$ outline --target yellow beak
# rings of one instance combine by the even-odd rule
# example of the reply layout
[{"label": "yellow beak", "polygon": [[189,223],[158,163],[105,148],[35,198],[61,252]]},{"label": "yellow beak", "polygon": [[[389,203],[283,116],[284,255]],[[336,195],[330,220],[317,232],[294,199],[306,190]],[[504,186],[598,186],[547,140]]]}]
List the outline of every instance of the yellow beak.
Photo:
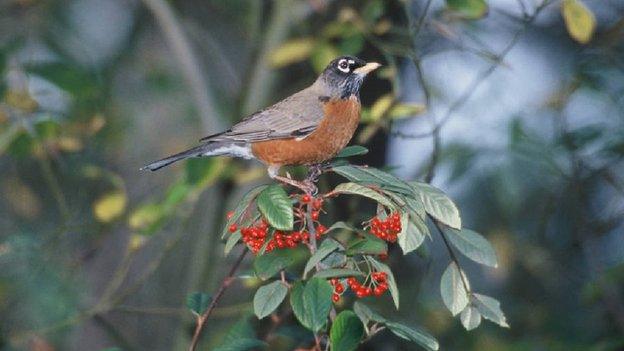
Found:
[{"label": "yellow beak", "polygon": [[355,73],[363,76],[375,70],[381,66],[381,64],[374,62],[369,62],[363,66],[355,69],[354,72]]}]

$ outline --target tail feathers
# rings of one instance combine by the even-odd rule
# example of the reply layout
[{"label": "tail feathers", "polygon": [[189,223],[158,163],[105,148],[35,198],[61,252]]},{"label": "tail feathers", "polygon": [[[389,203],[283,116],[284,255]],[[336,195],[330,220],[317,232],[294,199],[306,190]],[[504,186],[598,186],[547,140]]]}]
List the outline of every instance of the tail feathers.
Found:
[{"label": "tail feathers", "polygon": [[149,164],[141,168],[141,170],[146,170],[155,171],[178,161],[193,157],[227,155],[236,157],[251,158],[253,157],[249,145],[234,144],[230,142],[210,142],[173,155]]}]

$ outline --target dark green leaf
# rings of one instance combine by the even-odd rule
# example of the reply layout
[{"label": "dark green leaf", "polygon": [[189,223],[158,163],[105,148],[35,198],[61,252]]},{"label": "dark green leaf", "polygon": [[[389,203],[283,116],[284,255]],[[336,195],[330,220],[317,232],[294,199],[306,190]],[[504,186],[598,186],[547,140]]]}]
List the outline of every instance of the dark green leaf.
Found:
[{"label": "dark green leaf", "polygon": [[319,263],[326,257],[333,252],[343,247],[336,241],[332,239],[327,239],[323,241],[318,249],[307,262],[304,271],[304,277]]},{"label": "dark green leaf", "polygon": [[357,195],[369,198],[386,207],[394,210],[395,206],[390,200],[380,193],[369,188],[355,183],[351,182],[349,183],[343,183],[338,185],[332,192],[338,194],[348,194]]},{"label": "dark green leaf", "polygon": [[237,232],[232,233],[226,242],[224,250],[224,254],[228,256],[229,253],[239,241],[240,240],[242,236],[240,230],[235,231]]},{"label": "dark green leaf", "polygon": [[269,315],[279,306],[286,296],[288,292],[287,286],[282,281],[275,281],[259,288],[254,296],[253,303],[255,315],[260,319],[261,319]]},{"label": "dark green leaf", "polygon": [[278,185],[271,185],[265,189],[258,195],[257,202],[258,208],[271,226],[276,229],[281,230],[292,230],[294,218],[292,204],[290,199],[284,189]]},{"label": "dark green leaf", "polygon": [[380,186],[383,190],[393,191],[410,196],[414,196],[414,193],[410,185],[390,174],[374,168],[370,167],[347,165],[341,166],[333,167],[332,170],[337,173],[353,182],[363,184],[376,185]]},{"label": "dark green leaf", "polygon": [[191,185],[204,185],[217,177],[221,168],[219,165],[220,161],[214,158],[191,158],[186,161],[185,167],[187,183]]},{"label": "dark green leaf", "polygon": [[440,289],[442,298],[444,303],[454,316],[460,313],[465,308],[469,301],[467,292],[461,277],[463,274],[454,262],[451,262],[443,274],[441,280]]},{"label": "dark green leaf", "polygon": [[317,332],[325,326],[329,312],[332,306],[331,296],[334,290],[326,279],[318,278],[314,277],[307,282],[303,292],[303,305],[306,317],[313,332]]},{"label": "dark green leaf", "polygon": [[262,347],[266,347],[266,343],[257,339],[255,331],[249,322],[249,318],[245,316],[233,326],[230,329],[226,335],[222,344],[218,347],[213,349],[213,351],[244,351],[252,349],[255,350]]},{"label": "dark green leaf", "polygon": [[428,333],[423,330],[417,328],[409,327],[400,323],[392,322],[387,321],[385,324],[391,332],[404,339],[414,342],[428,350],[435,351],[439,349],[439,345],[436,339]]},{"label": "dark green leaf", "polygon": [[352,145],[354,146],[348,146],[339,152],[339,154],[335,157],[338,158],[343,158],[355,156],[364,155],[368,153],[369,151],[368,149],[362,146],[356,145]]},{"label": "dark green leaf", "polygon": [[186,301],[186,305],[195,315],[199,315],[203,314],[211,302],[213,297],[205,293],[199,292],[194,292],[194,293],[187,295]]},{"label": "dark green leaf", "polygon": [[348,247],[345,253],[350,256],[358,254],[382,254],[387,253],[387,246],[386,242],[376,237],[370,235],[366,237],[354,240]]},{"label": "dark green leaf", "polygon": [[356,270],[350,269],[343,269],[340,268],[336,269],[326,269],[318,272],[313,276],[316,278],[326,278],[324,279],[331,278],[343,277],[358,276],[363,276],[365,275],[361,272]]},{"label": "dark green leaf", "polygon": [[362,321],[364,325],[368,325],[369,321],[380,323],[385,323],[386,319],[373,310],[371,309],[360,301],[356,301],[353,306],[354,311]]},{"label": "dark green leaf", "polygon": [[362,323],[355,313],[351,311],[345,310],[338,314],[332,325],[330,333],[330,339],[332,351],[351,351],[356,349],[364,335],[364,329]]},{"label": "dark green leaf", "polygon": [[497,260],[495,252],[490,243],[481,235],[473,231],[464,228],[460,232],[452,229],[445,230],[448,239],[459,251],[469,258],[476,262],[492,267],[497,267]]},{"label": "dark green leaf", "polygon": [[305,284],[301,281],[297,281],[291,286],[290,297],[290,301],[293,312],[295,316],[304,327],[311,330],[313,329],[311,323],[310,318],[306,312],[303,301],[303,295],[305,288]]},{"label": "dark green leaf", "polygon": [[254,263],[254,268],[258,277],[264,280],[269,279],[283,269],[294,263],[296,259],[295,254],[292,250],[276,250],[256,257]]}]

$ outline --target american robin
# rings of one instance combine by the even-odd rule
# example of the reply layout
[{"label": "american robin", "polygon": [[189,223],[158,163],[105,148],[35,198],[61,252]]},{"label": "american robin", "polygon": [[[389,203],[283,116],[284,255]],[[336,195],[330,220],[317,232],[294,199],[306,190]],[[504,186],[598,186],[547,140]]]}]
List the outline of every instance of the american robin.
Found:
[{"label": "american robin", "polygon": [[259,160],[268,166],[268,173],[271,178],[302,188],[301,183],[278,175],[279,167],[286,165],[317,165],[332,158],[349,143],[359,123],[361,106],[358,92],[366,75],[381,66],[374,62],[367,63],[357,57],[343,56],[332,61],[324,70],[312,85],[272,105],[245,118],[227,131],[202,138],[201,145],[152,163],[142,168],[154,171],[180,160],[192,157],[214,156],[221,155]]}]

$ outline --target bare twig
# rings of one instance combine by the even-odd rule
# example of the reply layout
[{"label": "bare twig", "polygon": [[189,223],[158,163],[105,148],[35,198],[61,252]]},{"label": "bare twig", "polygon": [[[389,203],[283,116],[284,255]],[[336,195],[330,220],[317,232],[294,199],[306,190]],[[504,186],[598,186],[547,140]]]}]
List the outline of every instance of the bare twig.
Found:
[{"label": "bare twig", "polygon": [[206,322],[214,310],[219,301],[223,295],[226,289],[230,286],[234,279],[234,275],[238,269],[247,253],[248,249],[245,247],[231,268],[227,276],[223,280],[220,286],[214,296],[210,304],[206,310],[203,314],[197,317],[197,321],[195,331],[191,343],[189,347],[189,351],[195,351],[200,339],[201,334]]}]

